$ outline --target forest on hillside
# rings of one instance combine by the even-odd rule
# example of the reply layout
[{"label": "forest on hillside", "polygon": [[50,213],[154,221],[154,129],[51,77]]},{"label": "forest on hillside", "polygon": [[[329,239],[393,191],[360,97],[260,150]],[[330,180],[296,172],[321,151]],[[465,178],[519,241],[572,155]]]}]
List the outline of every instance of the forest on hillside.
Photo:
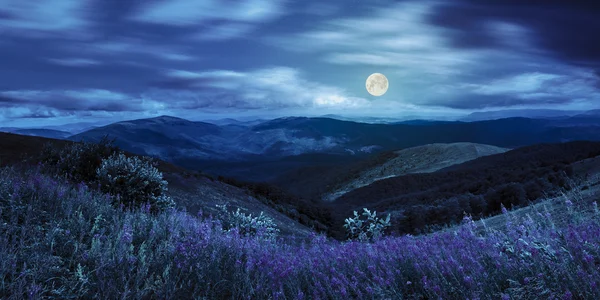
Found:
[{"label": "forest on hillside", "polygon": [[393,233],[421,233],[431,226],[459,222],[465,214],[470,214],[477,218],[496,214],[500,212],[502,205],[509,208],[524,206],[543,198],[554,195],[561,190],[570,190],[574,184],[580,184],[586,179],[584,174],[578,174],[573,171],[573,163],[600,155],[600,142],[571,142],[558,144],[544,144],[520,148],[505,153],[484,157],[432,173],[406,175],[378,181],[368,186],[354,190],[337,199],[330,207],[335,207],[333,217],[334,223],[341,224],[344,218],[353,211],[366,207],[379,211],[396,211]]},{"label": "forest on hillside", "polygon": [[296,180],[295,186],[302,182],[302,189],[289,190],[273,184],[261,183],[249,183],[220,177],[223,181],[249,190],[255,195],[279,205],[279,210],[309,226],[321,229],[337,239],[344,239],[343,221],[355,211],[361,211],[363,207],[380,212],[393,212],[391,234],[417,234],[427,232],[444,225],[458,223],[467,213],[477,218],[498,214],[502,207],[520,207],[553,195],[563,190],[570,190],[573,184],[579,184],[585,180],[585,175],[573,171],[573,163],[600,155],[600,142],[570,142],[558,144],[543,144],[520,148],[501,154],[483,157],[432,173],[411,174],[378,181],[368,186],[349,192],[332,203],[322,203],[319,196],[337,183],[357,175],[364,168],[386,159],[394,153],[384,153],[358,164],[326,170],[322,167],[321,176],[312,176],[316,170],[304,169],[306,173],[298,172],[290,174],[286,181]]}]

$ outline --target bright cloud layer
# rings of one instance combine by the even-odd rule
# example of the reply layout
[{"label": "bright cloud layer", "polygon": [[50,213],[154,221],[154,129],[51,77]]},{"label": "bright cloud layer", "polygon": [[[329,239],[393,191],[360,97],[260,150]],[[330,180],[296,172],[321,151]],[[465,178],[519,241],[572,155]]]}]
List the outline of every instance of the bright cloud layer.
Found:
[{"label": "bright cloud layer", "polygon": [[32,35],[44,35],[52,33],[77,33],[89,24],[87,20],[91,1],[87,0],[57,0],[35,1],[9,0],[0,0],[0,15],[5,16],[0,18],[0,30],[11,33],[20,32],[24,30]]},{"label": "bright cloud layer", "polygon": [[[428,106],[432,105],[466,109],[503,108],[523,104],[522,99],[536,97],[540,99],[568,103],[575,100],[550,82],[560,80],[559,86],[571,86],[570,92],[579,91],[578,95],[589,101],[600,100],[597,93],[592,93],[597,80],[580,81],[579,68],[539,55],[543,51],[536,47],[530,30],[520,25],[508,21],[490,20],[482,24],[482,29],[502,51],[489,47],[456,47],[452,38],[454,32],[448,28],[437,26],[430,21],[434,12],[446,3],[441,1],[429,2],[407,1],[387,7],[374,9],[368,16],[328,20],[315,25],[313,30],[275,38],[268,38],[267,42],[287,50],[299,53],[313,53],[321,60],[329,64],[375,68],[388,72],[388,77],[398,88],[389,92],[399,101]],[[540,105],[545,105],[546,101],[539,101]]]},{"label": "bright cloud layer", "polygon": [[[363,1],[213,0],[96,1],[86,0],[50,0],[40,1],[0,0],[0,123],[21,120],[59,119],[63,116],[126,116],[160,114],[178,115],[263,113],[305,115],[350,114],[410,116],[425,112],[438,115],[465,114],[479,110],[529,107],[533,108],[586,109],[600,108],[600,48],[594,38],[600,30],[599,7],[582,3],[547,1],[541,9],[512,0]],[[384,73],[390,81],[390,89],[383,97],[371,97],[364,88],[365,77],[374,72]]]},{"label": "bright cloud layer", "polygon": [[272,67],[274,68],[258,69],[247,72],[240,72],[225,70],[201,71],[197,72],[180,70],[174,70],[166,72],[166,86],[177,86],[181,89],[175,89],[161,88],[145,95],[150,98],[162,98],[177,97],[179,105],[216,108],[221,107],[235,107],[243,109],[256,109],[330,107],[341,109],[354,108],[365,108],[370,106],[370,102],[361,98],[348,96],[346,92],[339,88],[325,85],[305,79],[299,70],[287,67]]}]

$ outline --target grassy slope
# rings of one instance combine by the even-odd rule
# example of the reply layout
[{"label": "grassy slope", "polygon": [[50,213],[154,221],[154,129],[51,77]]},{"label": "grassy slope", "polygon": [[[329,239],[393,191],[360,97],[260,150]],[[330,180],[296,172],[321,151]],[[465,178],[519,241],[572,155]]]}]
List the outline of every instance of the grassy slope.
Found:
[{"label": "grassy slope", "polygon": [[[548,198],[543,201],[520,208],[511,211],[512,217],[524,218],[528,215],[532,215],[549,213],[553,216],[553,220],[556,225],[567,226],[572,219],[567,212],[568,202],[572,203],[572,207],[584,216],[594,213],[592,202],[600,201],[600,156],[575,164],[581,167],[574,172],[581,174],[587,171],[590,176],[579,185],[572,183],[573,190],[562,194],[560,196]],[[500,230],[506,227],[506,223],[509,219],[506,214],[501,214],[483,219],[477,222],[481,230],[486,227]]]},{"label": "grassy slope", "polygon": [[510,223],[479,230],[476,223],[466,219],[464,224],[448,230],[427,235],[387,238],[372,244],[328,241],[320,237],[312,237],[306,245],[290,245],[282,241],[276,243],[258,238],[242,238],[234,232],[223,232],[209,220],[200,220],[182,212],[172,211],[153,216],[143,211],[124,212],[112,208],[106,198],[84,188],[65,184],[33,172],[24,177],[0,169],[0,299],[85,298],[187,299],[196,298],[221,299],[304,299],[540,299],[599,299],[600,293],[600,212],[582,214],[559,203],[553,213],[521,221],[515,213],[508,213]]},{"label": "grassy slope", "polygon": [[501,153],[509,149],[486,145],[470,143],[453,143],[449,144],[433,144],[409,148],[401,150],[379,153],[355,162],[341,164],[320,162],[307,167],[299,168],[288,172],[276,179],[272,183],[300,197],[329,201],[333,201],[350,191],[370,184],[381,179],[408,174],[433,172],[443,168],[462,163],[483,156]]},{"label": "grassy slope", "polygon": [[380,164],[364,170],[355,178],[346,182],[342,182],[325,195],[323,195],[323,200],[328,201],[332,201],[355,189],[368,185],[378,180],[409,174],[418,173],[430,173],[450,166],[459,164],[484,156],[502,153],[509,150],[509,149],[486,145],[471,143],[452,143],[450,144],[432,144],[404,149],[405,150],[394,151],[395,157],[388,160]]},{"label": "grassy slope", "polygon": [[[245,212],[257,216],[262,210],[267,215],[275,220],[283,234],[289,235],[293,234],[302,237],[308,236],[311,232],[309,228],[293,220],[252,196],[242,189],[211,179],[195,171],[190,171],[179,166],[159,160],[158,168],[169,183],[168,195],[172,197],[180,208],[185,208],[188,212],[195,214],[202,210],[207,214],[217,214],[216,204],[226,204],[229,208],[234,210],[239,207]],[[73,142],[61,140],[5,133],[0,133],[0,167],[18,164],[33,165],[37,164],[37,156],[45,143],[50,143],[58,147],[62,147]]]}]

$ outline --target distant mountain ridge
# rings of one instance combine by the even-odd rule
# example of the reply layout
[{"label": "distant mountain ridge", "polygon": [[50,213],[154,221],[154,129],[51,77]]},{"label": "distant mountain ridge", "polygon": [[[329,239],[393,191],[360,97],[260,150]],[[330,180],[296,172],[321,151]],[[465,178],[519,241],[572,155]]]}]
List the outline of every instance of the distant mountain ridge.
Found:
[{"label": "distant mountain ridge", "polygon": [[50,138],[61,139],[66,139],[73,134],[70,132],[57,130],[38,128],[25,128],[3,127],[5,128],[0,128],[0,132],[4,132],[18,134],[22,135],[35,136]]},{"label": "distant mountain ridge", "polygon": [[498,119],[519,117],[532,118],[540,118],[544,119],[549,118],[566,117],[570,117],[581,114],[586,112],[582,110],[575,111],[565,110],[539,109],[509,109],[507,110],[488,111],[482,112],[475,112],[470,114],[465,117],[458,119],[461,121],[466,121],[471,122],[475,121],[492,120]]},{"label": "distant mountain ridge", "polygon": [[468,142],[506,148],[512,148],[542,143],[550,143],[580,140],[600,140],[600,119],[586,114],[557,120],[546,119],[512,118],[472,122],[424,121],[395,124],[370,124],[324,118],[290,117],[271,120],[254,125],[230,124],[221,126],[204,122],[192,121],[168,116],[119,122],[100,127],[69,137],[70,140],[98,141],[104,135],[114,138],[117,145],[128,151],[151,156],[210,173],[258,181],[269,180],[292,168],[301,167],[309,162],[278,163],[298,155],[318,154],[360,158],[379,152],[437,143],[447,143]]}]

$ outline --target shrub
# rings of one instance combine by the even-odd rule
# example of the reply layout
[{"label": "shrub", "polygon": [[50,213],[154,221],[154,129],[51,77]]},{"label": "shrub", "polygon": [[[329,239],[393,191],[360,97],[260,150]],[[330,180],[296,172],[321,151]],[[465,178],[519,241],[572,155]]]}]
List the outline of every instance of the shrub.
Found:
[{"label": "shrub", "polygon": [[84,182],[92,182],[96,176],[96,171],[101,164],[103,159],[106,159],[118,151],[118,147],[112,145],[113,141],[104,136],[98,143],[81,142],[69,145],[62,148],[58,148],[50,144],[44,145],[41,156],[41,161],[44,165],[46,170],[59,175],[77,183]]},{"label": "shrub", "polygon": [[217,205],[223,214],[221,218],[223,225],[223,229],[230,231],[236,228],[240,234],[246,236],[253,236],[260,235],[268,239],[273,239],[278,235],[279,231],[273,219],[265,215],[262,211],[258,217],[254,217],[250,214],[246,214],[240,211],[240,207],[234,212],[228,212],[226,205]]},{"label": "shrub", "polygon": [[162,174],[152,163],[150,158],[127,157],[122,153],[117,153],[103,160],[96,172],[97,179],[102,192],[115,196],[116,203],[123,204],[128,207],[150,204],[150,208],[154,211],[163,210],[174,206],[173,200],[165,194],[167,190],[167,181],[163,180]]},{"label": "shrub", "polygon": [[346,218],[344,226],[346,229],[349,240],[357,240],[361,242],[372,242],[377,240],[383,236],[384,229],[391,226],[389,213],[385,220],[376,217],[376,211],[371,212],[366,208],[364,208],[362,215],[367,218],[363,221],[355,210],[354,213],[354,218]]}]

